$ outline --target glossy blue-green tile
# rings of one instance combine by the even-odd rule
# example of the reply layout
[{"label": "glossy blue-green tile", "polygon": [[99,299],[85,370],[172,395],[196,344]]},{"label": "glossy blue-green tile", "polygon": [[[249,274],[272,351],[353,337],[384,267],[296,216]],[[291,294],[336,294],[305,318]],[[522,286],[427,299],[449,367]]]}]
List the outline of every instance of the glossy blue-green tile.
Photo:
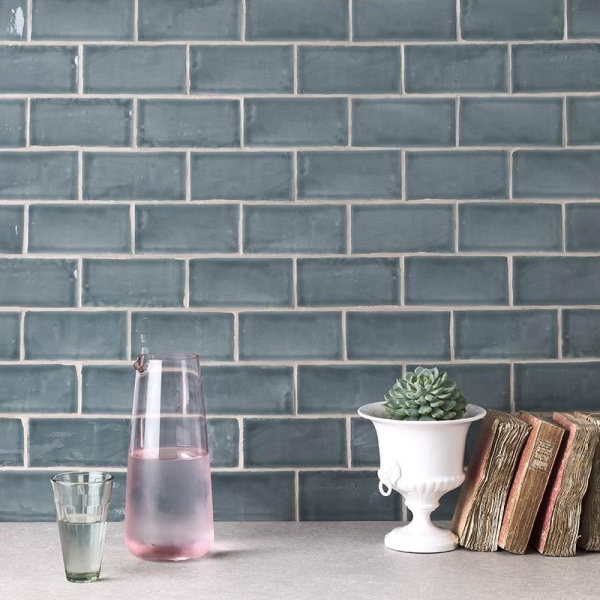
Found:
[{"label": "glossy blue-green tile", "polygon": [[246,7],[246,40],[348,40],[348,0],[304,0],[300,2],[293,0],[247,0]]},{"label": "glossy blue-green tile", "polygon": [[562,220],[560,205],[540,204],[478,204],[464,204],[459,207],[459,250],[473,251],[560,251],[562,247]]},{"label": "glossy blue-green tile", "polygon": [[422,45],[405,47],[405,88],[407,92],[505,92],[508,88],[508,61],[507,48],[500,45]]},{"label": "glossy blue-green tile", "polygon": [[214,154],[196,153],[191,156],[191,191],[192,199],[199,200],[222,199],[257,200],[292,200],[292,153],[257,153],[218,153]]},{"label": "glossy blue-green tile", "polygon": [[24,211],[22,206],[0,206],[0,253],[5,254],[21,254],[23,247]]},{"label": "glossy blue-green tile", "polygon": [[400,365],[368,365],[355,364],[349,365],[308,366],[300,365],[298,369],[298,414],[354,413],[361,405],[382,400],[384,395],[393,385],[396,379],[402,375],[402,369]]},{"label": "glossy blue-green tile", "polygon": [[420,312],[352,312],[347,314],[347,357],[352,360],[402,359],[423,360],[447,360],[450,356],[450,343],[449,339],[450,315],[446,312],[434,312],[430,313]]},{"label": "glossy blue-green tile", "polygon": [[168,93],[185,93],[185,46],[162,46],[84,46],[84,93],[129,93],[133,94]]},{"label": "glossy blue-green tile", "polygon": [[400,154],[395,151],[382,151],[378,152],[358,151],[347,152],[341,151],[298,152],[298,198],[306,199],[399,199],[401,194]]},{"label": "glossy blue-green tile", "polygon": [[185,153],[112,152],[114,153],[91,152],[83,154],[83,199],[97,200],[183,200],[185,195],[184,185]]},{"label": "glossy blue-green tile", "polygon": [[277,260],[251,259],[217,259],[213,260],[190,260],[190,276],[189,289],[191,306],[292,306],[292,261],[288,259]]},{"label": "glossy blue-green tile", "polygon": [[473,305],[477,304],[496,305],[508,304],[508,267],[506,258],[502,257],[407,257],[405,261],[405,298],[408,305]]},{"label": "glossy blue-green tile", "polygon": [[238,423],[236,419],[209,419],[207,423],[208,427],[208,432],[210,459],[211,467],[229,467],[227,468],[237,467],[239,463],[239,436]]},{"label": "glossy blue-green tile", "polygon": [[363,467],[368,466],[379,467],[380,461],[377,435],[372,422],[361,418],[353,418],[351,421],[351,462],[352,466]]},{"label": "glossy blue-green tile", "polygon": [[576,252],[592,252],[600,250],[600,237],[598,233],[600,230],[600,204],[584,204],[566,204],[566,250]]},{"label": "glossy blue-green tile", "polygon": [[0,0],[0,40],[15,41],[21,41],[27,37],[26,25],[28,9],[26,2],[15,3],[14,0]]},{"label": "glossy blue-green tile", "polygon": [[460,105],[460,145],[466,146],[541,145],[562,146],[562,100],[558,98],[462,98]]},{"label": "glossy blue-green tile", "polygon": [[286,467],[346,466],[345,422],[343,419],[244,419],[244,466],[261,468]]},{"label": "glossy blue-green tile", "polygon": [[138,105],[138,144],[142,147],[180,147],[184,146],[195,147],[234,147],[240,145],[240,109],[238,100],[205,100],[201,101],[179,100],[139,100]]},{"label": "glossy blue-green tile", "polygon": [[[25,146],[25,102],[22,100],[4,100],[0,102],[0,147],[21,147]],[[3,2],[0,0],[0,7]]]},{"label": "glossy blue-green tile", "polygon": [[343,253],[345,249],[345,230],[346,224],[344,207],[340,206],[244,206],[243,236],[245,252],[260,253]]},{"label": "glossy blue-green tile", "polygon": [[573,358],[592,357],[596,357],[600,356],[600,311],[596,310],[574,309],[572,310],[564,310],[562,314],[562,340],[563,356]]},{"label": "glossy blue-green tile", "polygon": [[0,447],[0,466],[24,466],[24,440],[23,425],[20,419],[0,419],[0,438],[2,441]]},{"label": "glossy blue-green tile", "polygon": [[253,367],[237,366],[206,366],[201,369],[205,399],[208,413],[212,415],[225,414],[229,415],[246,414],[254,415],[263,414],[291,414],[293,402],[293,375],[291,367]]},{"label": "glossy blue-green tile", "polygon": [[348,121],[347,99],[341,98],[319,99],[292,98],[280,99],[264,98],[260,99],[251,99],[244,100],[244,141],[247,146],[346,146],[348,139],[347,125]]},{"label": "glossy blue-green tile", "polygon": [[568,143],[571,145],[587,145],[600,144],[600,99],[595,97],[572,97],[566,99],[567,113],[567,121]]},{"label": "glossy blue-green tile", "polygon": [[84,413],[119,414],[130,414],[132,406],[134,387],[135,372],[131,365],[117,366],[98,366],[84,365],[82,369],[82,409]]},{"label": "glossy blue-green tile", "polygon": [[10,259],[0,260],[0,306],[66,307],[75,306],[76,302],[77,261],[73,260]]},{"label": "glossy blue-green tile", "polygon": [[239,208],[234,205],[182,205],[152,206],[136,206],[136,225],[135,234],[136,252],[144,254],[156,252],[165,253],[221,253],[238,252],[238,232]]},{"label": "glossy blue-green tile", "polygon": [[32,99],[31,104],[31,144],[35,146],[129,146],[131,142],[132,101],[128,100],[98,99]]},{"label": "glossy blue-green tile", "polygon": [[492,199],[508,197],[508,153],[501,151],[471,151],[443,152],[407,152],[405,157],[406,195],[408,199]]},{"label": "glossy blue-green tile", "polygon": [[454,219],[452,206],[443,204],[427,205],[356,205],[352,207],[352,251],[358,253],[409,252],[452,252],[454,248]]},{"label": "glossy blue-green tile", "polygon": [[342,338],[341,315],[333,312],[280,312],[276,313],[242,313],[239,317],[240,343],[239,352],[242,360],[340,359],[342,355]]},{"label": "glossy blue-green tile", "polygon": [[212,485],[214,508],[214,516],[216,521],[295,521],[294,472],[229,472],[229,473],[212,473]]},{"label": "glossy blue-green tile", "polygon": [[103,253],[113,253],[130,252],[130,219],[128,206],[108,206],[88,205],[84,206],[72,204],[70,205],[32,205],[29,209],[29,225],[28,252]]},{"label": "glossy blue-green tile", "polygon": [[600,37],[600,12],[598,4],[595,0],[569,0],[567,3],[567,32],[569,38],[589,38]]},{"label": "glossy blue-green tile", "polygon": [[201,360],[231,360],[233,356],[233,315],[212,313],[205,314],[197,313],[179,313],[141,312],[132,314],[132,358],[143,352],[163,353],[168,352],[190,352],[199,354]]},{"label": "glossy blue-green tile", "polygon": [[0,154],[0,199],[51,200],[72,200],[77,198],[77,154],[73,152],[36,152],[32,151],[27,153],[19,152],[5,152]]},{"label": "glossy blue-green tile", "polygon": [[162,0],[139,0],[139,36],[141,40],[236,40],[241,39],[241,20],[242,6],[240,0],[170,0],[166,3]]},{"label": "glossy blue-green tile", "polygon": [[21,364],[12,366],[0,366],[0,376],[2,383],[0,387],[0,410],[4,413],[20,413],[27,412],[56,413],[75,412],[77,405],[77,379],[75,367],[62,365],[37,365],[33,367]]},{"label": "glossy blue-green tile", "polygon": [[18,360],[20,351],[19,346],[20,324],[19,326],[20,316],[18,312],[12,313],[0,313],[0,360]]},{"label": "glossy blue-green tile", "polygon": [[298,93],[325,94],[343,94],[354,93],[358,94],[399,93],[400,83],[400,56],[398,48],[388,47],[341,47],[303,46],[298,49]]},{"label": "glossy blue-green tile", "polygon": [[356,146],[455,146],[455,101],[451,99],[397,99],[369,100],[359,99],[353,101],[352,116],[353,120],[352,143]]},{"label": "glossy blue-green tile", "polygon": [[336,259],[300,259],[297,266],[298,304],[302,306],[378,305],[399,304],[399,265],[396,259],[381,258],[363,259]]},{"label": "glossy blue-green tile", "polygon": [[214,46],[191,46],[190,51],[190,76],[192,93],[289,93],[293,92],[293,51],[291,46]]},{"label": "glossy blue-green tile", "polygon": [[393,494],[389,497],[382,497],[378,490],[378,480],[375,471],[364,471],[354,472],[345,470],[341,471],[300,472],[299,487],[299,517],[301,521],[347,521],[354,520],[367,521],[382,520],[387,521],[400,518],[401,498],[399,494]]}]

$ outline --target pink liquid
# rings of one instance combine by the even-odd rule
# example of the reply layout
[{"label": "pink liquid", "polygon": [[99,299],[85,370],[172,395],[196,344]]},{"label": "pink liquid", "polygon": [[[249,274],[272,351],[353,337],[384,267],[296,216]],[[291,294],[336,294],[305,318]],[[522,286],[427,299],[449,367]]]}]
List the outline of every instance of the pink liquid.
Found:
[{"label": "pink liquid", "polygon": [[129,456],[127,474],[125,529],[125,539],[127,547],[132,553],[145,559],[175,561],[196,558],[205,555],[212,545],[214,537],[210,468],[210,460],[207,453],[191,448],[162,448],[159,453],[140,450]]}]

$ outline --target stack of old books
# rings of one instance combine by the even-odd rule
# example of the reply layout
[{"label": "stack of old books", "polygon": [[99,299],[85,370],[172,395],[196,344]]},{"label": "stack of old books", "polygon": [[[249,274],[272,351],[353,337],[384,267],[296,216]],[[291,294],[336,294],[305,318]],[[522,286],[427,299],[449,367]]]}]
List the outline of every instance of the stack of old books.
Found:
[{"label": "stack of old books", "polygon": [[529,544],[543,554],[550,556],[574,556],[578,547],[585,550],[600,550],[600,414],[556,413],[549,417],[523,412],[517,416],[490,410],[487,414],[456,507],[451,527],[465,548],[478,551],[495,551],[499,547],[516,554],[524,554]]}]

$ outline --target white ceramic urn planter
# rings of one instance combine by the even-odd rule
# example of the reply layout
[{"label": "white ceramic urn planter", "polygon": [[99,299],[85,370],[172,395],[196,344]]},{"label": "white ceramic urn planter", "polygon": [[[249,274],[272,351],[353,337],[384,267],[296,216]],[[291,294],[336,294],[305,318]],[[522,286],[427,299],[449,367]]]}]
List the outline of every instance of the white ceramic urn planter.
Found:
[{"label": "white ceramic urn planter", "polygon": [[464,463],[464,454],[467,432],[472,423],[483,418],[486,411],[482,408],[471,404],[467,405],[464,418],[444,421],[419,421],[395,420],[386,417],[382,401],[362,406],[358,411],[359,415],[373,422],[377,433],[380,457],[379,488],[382,495],[389,496],[393,489],[404,496],[407,507],[413,515],[412,521],[407,525],[395,528],[385,536],[385,545],[392,550],[417,553],[436,553],[454,550],[458,544],[457,535],[432,523],[431,514],[439,505],[440,498],[446,493],[460,486],[465,478]]}]

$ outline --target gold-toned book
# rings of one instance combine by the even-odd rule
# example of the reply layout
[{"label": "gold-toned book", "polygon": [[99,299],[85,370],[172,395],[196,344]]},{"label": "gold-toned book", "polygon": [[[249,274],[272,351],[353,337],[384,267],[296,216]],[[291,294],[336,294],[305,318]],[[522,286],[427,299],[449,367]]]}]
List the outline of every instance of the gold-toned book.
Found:
[{"label": "gold-toned book", "polygon": [[565,430],[551,419],[522,411],[518,416],[532,427],[520,457],[508,496],[498,541],[499,547],[516,554],[525,554],[536,518]]}]

